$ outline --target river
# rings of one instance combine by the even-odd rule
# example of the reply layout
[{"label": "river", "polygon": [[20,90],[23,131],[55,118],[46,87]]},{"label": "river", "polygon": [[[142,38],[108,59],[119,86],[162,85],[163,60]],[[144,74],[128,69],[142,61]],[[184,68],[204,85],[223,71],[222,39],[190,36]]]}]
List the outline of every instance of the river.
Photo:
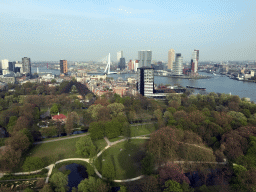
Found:
[{"label": "river", "polygon": [[[215,76],[212,74],[201,72],[200,71],[200,75],[212,76],[211,77],[213,78],[207,79],[195,79],[197,80],[189,79],[175,78],[169,77],[155,76],[154,79],[154,83],[157,85],[162,84],[167,85],[165,84],[173,85],[178,84],[184,87],[188,86],[202,87],[206,88],[206,92],[208,93],[212,92],[219,93],[224,93],[228,94],[237,95],[241,98],[246,97],[251,99],[249,100],[256,102],[256,83],[233,80],[226,76],[217,75]],[[135,77],[136,79],[137,75],[135,74],[110,74],[109,77],[114,77],[112,78],[117,79],[120,77],[125,80],[129,77]],[[58,75],[60,74],[59,70],[48,70],[45,68],[39,68],[39,71],[44,72],[48,72],[46,71],[52,72],[52,74]],[[37,68],[36,67],[32,68],[32,73],[36,72]],[[99,74],[94,74],[97,75],[101,75]]]}]

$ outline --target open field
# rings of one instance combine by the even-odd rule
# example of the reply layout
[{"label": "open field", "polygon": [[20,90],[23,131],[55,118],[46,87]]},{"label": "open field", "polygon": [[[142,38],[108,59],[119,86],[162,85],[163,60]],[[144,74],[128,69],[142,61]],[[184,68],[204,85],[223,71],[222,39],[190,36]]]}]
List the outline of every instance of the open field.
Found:
[{"label": "open field", "polygon": [[143,174],[142,173],[140,163],[143,157],[144,153],[144,149],[143,144],[147,141],[145,140],[141,140],[138,139],[134,140],[129,141],[131,142],[125,141],[117,144],[110,147],[110,148],[103,152],[101,156],[100,157],[99,155],[97,168],[98,168],[100,173],[102,173],[102,166],[103,168],[105,162],[110,161],[114,164],[116,174],[116,178],[114,179],[127,179],[131,178],[136,177]]},{"label": "open field", "polygon": [[34,157],[39,157],[43,159],[45,163],[46,166],[59,160],[67,158],[86,158],[86,157],[76,154],[76,141],[77,141],[81,138],[73,138],[71,139],[63,140],[59,141],[34,145],[32,149],[28,151],[25,157],[31,156]]},{"label": "open field", "polygon": [[44,141],[49,141],[59,139],[61,139],[66,138],[64,139],[69,138],[70,138],[70,139],[75,136],[79,136],[84,135],[84,136],[89,133],[82,133],[80,134],[73,134],[68,136],[64,136],[51,138],[45,138],[41,140]]},{"label": "open field", "polygon": [[131,137],[143,135],[149,134],[155,131],[156,129],[154,125],[155,124],[147,124],[143,125],[131,126]]},{"label": "open field", "polygon": [[108,140],[111,142],[114,142],[125,138],[122,136],[118,137],[114,138]]}]

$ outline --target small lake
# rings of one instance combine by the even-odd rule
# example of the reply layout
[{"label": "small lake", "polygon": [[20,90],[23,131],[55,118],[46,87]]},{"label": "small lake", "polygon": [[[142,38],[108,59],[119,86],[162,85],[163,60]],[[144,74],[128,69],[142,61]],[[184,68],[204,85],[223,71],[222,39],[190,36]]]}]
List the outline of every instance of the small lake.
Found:
[{"label": "small lake", "polygon": [[69,175],[68,176],[68,183],[69,191],[67,192],[71,192],[72,191],[72,187],[76,187],[77,188],[79,183],[86,178],[88,178],[88,175],[85,167],[81,165],[74,163],[70,164],[65,166],[66,169],[71,171]]}]

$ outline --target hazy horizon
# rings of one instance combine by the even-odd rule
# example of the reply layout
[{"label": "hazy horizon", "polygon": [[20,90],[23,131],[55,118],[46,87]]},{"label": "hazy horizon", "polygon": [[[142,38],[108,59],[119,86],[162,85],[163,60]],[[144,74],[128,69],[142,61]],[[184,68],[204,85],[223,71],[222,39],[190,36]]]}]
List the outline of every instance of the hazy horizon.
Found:
[{"label": "hazy horizon", "polygon": [[176,53],[181,53],[185,62],[190,61],[193,49],[199,49],[199,61],[240,61],[255,60],[256,50],[256,35],[255,31],[256,17],[256,1],[249,1],[185,1],[171,1],[163,0],[159,1],[143,0],[139,1],[89,0],[85,2],[81,0],[56,0],[52,1],[46,0],[2,0],[0,4],[1,10],[0,35],[0,60],[5,59],[12,61],[20,61],[22,57],[30,57],[32,61],[58,61],[63,58],[69,61],[99,61],[111,53],[111,60],[116,62],[116,53],[122,49],[126,61],[137,58],[139,50],[152,50],[152,60],[161,61],[167,61],[168,50],[173,48]]}]

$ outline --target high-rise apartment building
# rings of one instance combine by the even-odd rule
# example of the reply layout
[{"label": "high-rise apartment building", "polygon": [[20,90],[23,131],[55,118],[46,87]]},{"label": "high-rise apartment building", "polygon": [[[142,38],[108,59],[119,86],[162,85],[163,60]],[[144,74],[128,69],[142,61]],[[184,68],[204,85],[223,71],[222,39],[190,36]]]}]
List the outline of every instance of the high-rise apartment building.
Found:
[{"label": "high-rise apartment building", "polygon": [[173,63],[175,60],[175,50],[174,49],[170,49],[168,52],[168,63],[167,68],[173,70]]},{"label": "high-rise apartment building", "polygon": [[14,73],[15,69],[15,66],[16,62],[14,61],[15,62],[10,62],[8,63],[9,69],[9,71],[13,71]]},{"label": "high-rise apartment building", "polygon": [[9,65],[8,63],[10,62],[6,59],[2,60],[1,61],[1,69],[6,70],[8,69]]},{"label": "high-rise apartment building", "polygon": [[146,67],[142,67],[137,69],[138,71],[138,92],[142,95],[148,97],[152,97],[154,93],[154,72],[153,68]]},{"label": "high-rise apartment building", "polygon": [[199,55],[199,50],[197,50],[195,49],[192,54],[191,65],[191,72],[197,73],[198,69],[198,65]]},{"label": "high-rise apartment building", "polygon": [[138,51],[138,57],[139,63],[139,67],[151,67],[152,53],[152,51],[148,50],[146,51]]},{"label": "high-rise apartment building", "polygon": [[25,57],[23,58],[22,59],[22,63],[23,73],[29,74],[30,76],[31,72],[31,62],[30,58]]},{"label": "high-rise apartment building", "polygon": [[118,53],[117,51],[117,62],[120,62],[120,58],[123,58],[123,51],[119,51]]},{"label": "high-rise apartment building", "polygon": [[177,53],[176,56],[175,61],[173,67],[173,74],[176,75],[182,75],[183,65],[183,58],[180,53]]},{"label": "high-rise apartment building", "polygon": [[60,73],[63,74],[67,74],[68,73],[67,60],[60,60]]}]

